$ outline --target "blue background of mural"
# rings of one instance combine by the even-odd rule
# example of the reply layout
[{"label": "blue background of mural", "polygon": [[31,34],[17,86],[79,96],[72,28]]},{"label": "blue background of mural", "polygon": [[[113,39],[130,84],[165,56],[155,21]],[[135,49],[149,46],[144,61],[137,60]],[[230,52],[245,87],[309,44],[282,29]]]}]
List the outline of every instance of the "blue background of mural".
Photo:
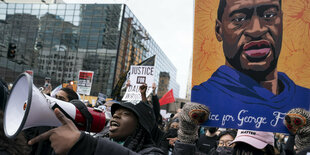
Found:
[{"label": "blue background of mural", "polygon": [[262,87],[254,80],[248,76],[227,66],[221,66],[212,76],[209,80],[199,85],[192,88],[192,101],[207,105],[210,109],[211,114],[208,121],[202,125],[209,126],[213,126],[225,128],[233,128],[255,130],[288,133],[288,131],[282,122],[285,115],[290,109],[298,107],[309,110],[310,96],[310,90],[296,85],[286,74],[279,72],[278,75],[279,79],[284,86],[284,90],[279,95],[275,95],[270,91]]}]

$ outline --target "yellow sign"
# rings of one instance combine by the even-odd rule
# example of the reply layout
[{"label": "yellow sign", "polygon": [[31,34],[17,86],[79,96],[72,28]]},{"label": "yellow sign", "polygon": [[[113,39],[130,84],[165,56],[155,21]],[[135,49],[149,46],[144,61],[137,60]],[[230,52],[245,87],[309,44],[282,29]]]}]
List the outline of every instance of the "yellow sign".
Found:
[{"label": "yellow sign", "polygon": [[69,83],[64,83],[62,84],[62,88],[68,88],[73,89],[76,93],[77,89],[77,81],[72,81]]}]

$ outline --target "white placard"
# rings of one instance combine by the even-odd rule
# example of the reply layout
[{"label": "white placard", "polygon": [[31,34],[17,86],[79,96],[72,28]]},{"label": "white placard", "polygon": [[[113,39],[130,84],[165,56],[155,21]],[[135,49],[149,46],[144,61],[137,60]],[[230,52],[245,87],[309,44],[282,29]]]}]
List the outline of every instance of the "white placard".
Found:
[{"label": "white placard", "polygon": [[150,94],[152,91],[152,85],[154,81],[154,77],[155,71],[154,66],[131,66],[129,79],[130,81],[130,85],[127,89],[125,94],[122,100],[124,101],[128,101],[133,103],[137,103],[142,100],[141,98],[141,94],[139,88],[142,84],[146,83],[148,87],[147,89],[146,96],[150,95]]},{"label": "white placard", "polygon": [[93,78],[93,76],[94,72],[92,71],[84,71],[80,70],[79,73],[79,78],[77,86],[77,93],[81,94],[90,95],[91,89]]}]

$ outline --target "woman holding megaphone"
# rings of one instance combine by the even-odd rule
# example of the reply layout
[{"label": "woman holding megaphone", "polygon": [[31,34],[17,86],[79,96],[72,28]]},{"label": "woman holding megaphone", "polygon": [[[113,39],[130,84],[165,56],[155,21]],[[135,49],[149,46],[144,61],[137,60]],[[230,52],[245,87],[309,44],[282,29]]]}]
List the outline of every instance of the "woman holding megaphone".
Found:
[{"label": "woman holding megaphone", "polygon": [[48,140],[51,142],[51,146],[54,150],[56,154],[134,154],[162,154],[161,150],[155,147],[151,137],[151,131],[155,125],[155,116],[150,104],[142,101],[135,105],[129,102],[119,103],[114,103],[111,108],[112,119],[110,120],[109,133],[109,138],[95,138],[89,135],[79,131],[79,129],[91,132],[100,132],[105,127],[106,119],[105,114],[97,109],[87,108],[83,103],[70,101],[72,104],[64,101],[58,100],[42,93],[42,91],[34,86],[31,76],[23,72],[15,82],[10,94],[4,113],[4,129],[6,137],[13,139],[22,131],[29,128],[39,126],[58,126],[28,141],[28,144],[32,145],[41,141]]},{"label": "woman holding megaphone", "polygon": [[129,102],[118,103],[114,103],[111,108],[112,118],[110,121],[109,134],[109,138],[95,138],[83,132],[80,132],[73,122],[64,115],[57,107],[54,111],[56,116],[63,125],[57,128],[48,131],[30,140],[27,144],[32,145],[40,141],[49,139],[56,154],[138,154],[164,154],[161,150],[155,146],[151,138],[151,131],[155,123],[155,119],[153,111],[149,104],[141,101],[141,102],[135,105]]}]

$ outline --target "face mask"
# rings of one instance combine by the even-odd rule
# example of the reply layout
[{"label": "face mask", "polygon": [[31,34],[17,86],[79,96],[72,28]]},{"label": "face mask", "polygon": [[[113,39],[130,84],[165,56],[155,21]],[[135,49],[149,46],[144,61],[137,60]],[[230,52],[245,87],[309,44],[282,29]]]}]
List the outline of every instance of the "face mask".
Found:
[{"label": "face mask", "polygon": [[208,129],[211,134],[215,133],[217,130],[217,128],[210,128]]},{"label": "face mask", "polygon": [[177,133],[178,129],[176,129],[172,128],[168,130],[167,135],[170,139],[171,138],[177,137]]},{"label": "face mask", "polygon": [[232,154],[233,150],[233,148],[232,147],[220,146],[216,149],[216,152],[220,155],[227,155]]}]

